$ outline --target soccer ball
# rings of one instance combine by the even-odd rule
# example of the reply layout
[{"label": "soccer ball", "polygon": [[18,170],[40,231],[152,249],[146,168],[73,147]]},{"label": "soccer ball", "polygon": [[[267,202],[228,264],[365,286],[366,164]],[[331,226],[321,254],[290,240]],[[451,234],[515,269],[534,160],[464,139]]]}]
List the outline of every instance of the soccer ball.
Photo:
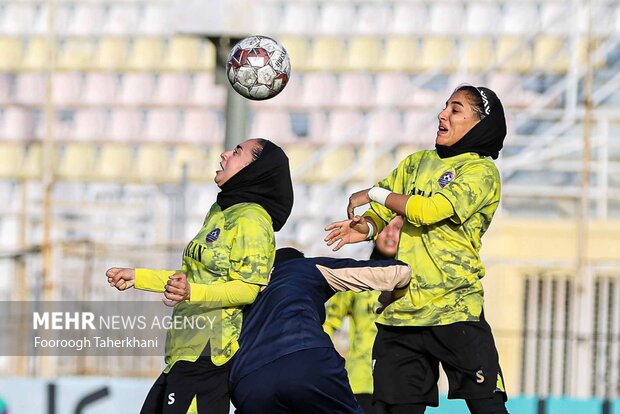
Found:
[{"label": "soccer ball", "polygon": [[228,79],[234,89],[243,96],[252,100],[264,100],[274,97],[284,89],[290,77],[290,60],[284,47],[275,40],[269,37],[258,35],[253,35],[242,40],[233,47],[228,57],[226,68]]}]

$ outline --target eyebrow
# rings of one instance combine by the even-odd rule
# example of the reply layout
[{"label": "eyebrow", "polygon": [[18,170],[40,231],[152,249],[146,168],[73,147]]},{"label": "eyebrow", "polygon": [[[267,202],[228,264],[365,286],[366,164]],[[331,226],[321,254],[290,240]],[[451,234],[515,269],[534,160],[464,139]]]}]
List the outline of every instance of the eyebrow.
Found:
[{"label": "eyebrow", "polygon": [[[455,104],[460,106],[464,108],[464,104],[462,102],[458,101],[452,101],[451,104]],[[446,107],[449,103],[450,102],[446,102]]]},{"label": "eyebrow", "polygon": [[235,148],[236,150],[240,150],[243,151],[243,148],[239,145],[238,144]]}]

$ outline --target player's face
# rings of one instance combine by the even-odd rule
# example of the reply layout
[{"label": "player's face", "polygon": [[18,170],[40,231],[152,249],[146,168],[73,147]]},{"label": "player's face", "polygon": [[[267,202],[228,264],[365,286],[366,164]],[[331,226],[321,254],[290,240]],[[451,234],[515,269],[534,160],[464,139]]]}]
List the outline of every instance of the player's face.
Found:
[{"label": "player's face", "polygon": [[403,219],[401,216],[397,216],[378,234],[376,241],[376,247],[380,253],[387,257],[392,257],[396,256],[401,229],[403,225]]},{"label": "player's face", "polygon": [[468,99],[467,92],[463,91],[456,91],[448,100],[445,107],[438,115],[439,124],[436,139],[436,144],[447,146],[452,146],[462,138],[470,130],[480,121]]},{"label": "player's face", "polygon": [[220,187],[241,170],[253,161],[252,149],[256,146],[259,145],[256,140],[251,139],[245,141],[232,150],[227,150],[220,155],[221,159],[220,165],[221,169],[217,170],[214,180],[216,184]]}]

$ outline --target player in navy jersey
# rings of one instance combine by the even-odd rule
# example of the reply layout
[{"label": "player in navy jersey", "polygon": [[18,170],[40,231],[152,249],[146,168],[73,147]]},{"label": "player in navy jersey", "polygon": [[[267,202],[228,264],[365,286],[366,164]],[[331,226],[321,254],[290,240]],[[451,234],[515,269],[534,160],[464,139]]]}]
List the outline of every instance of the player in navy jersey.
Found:
[{"label": "player in navy jersey", "polygon": [[302,253],[292,248],[284,248],[277,251],[270,282],[254,303],[244,311],[244,325],[240,338],[240,349],[233,360],[230,377],[230,387],[232,400],[239,414],[270,414],[287,413],[364,414],[356,401],[348,381],[343,359],[336,351],[330,338],[323,330],[322,325],[325,320],[325,302],[337,292],[349,290],[360,292],[368,290],[379,290],[393,293],[381,295],[384,307],[407,290],[411,274],[410,268],[402,262],[393,259],[360,261],[322,257],[304,258]]}]

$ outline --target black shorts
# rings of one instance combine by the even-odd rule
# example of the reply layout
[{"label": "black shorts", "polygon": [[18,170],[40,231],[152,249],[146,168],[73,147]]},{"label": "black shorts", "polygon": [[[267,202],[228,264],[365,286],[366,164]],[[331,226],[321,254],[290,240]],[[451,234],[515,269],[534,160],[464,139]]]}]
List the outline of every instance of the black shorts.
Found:
[{"label": "black shorts", "polygon": [[182,361],[177,361],[168,373],[162,373],[151,388],[140,412],[142,414],[185,414],[190,406],[192,399],[196,397],[198,414],[228,414],[230,409],[230,400],[228,387],[229,363],[222,366],[216,366],[211,361],[210,356],[201,356],[196,362]]},{"label": "black shorts", "polygon": [[490,327],[482,314],[478,322],[461,322],[442,326],[420,327],[397,327],[378,324],[378,330],[373,349],[373,359],[374,399],[390,405],[407,404],[424,404],[434,407],[438,406],[438,393],[439,365],[440,361],[448,378],[449,388],[448,398],[472,399],[491,398],[497,391],[505,393],[498,355]]}]

